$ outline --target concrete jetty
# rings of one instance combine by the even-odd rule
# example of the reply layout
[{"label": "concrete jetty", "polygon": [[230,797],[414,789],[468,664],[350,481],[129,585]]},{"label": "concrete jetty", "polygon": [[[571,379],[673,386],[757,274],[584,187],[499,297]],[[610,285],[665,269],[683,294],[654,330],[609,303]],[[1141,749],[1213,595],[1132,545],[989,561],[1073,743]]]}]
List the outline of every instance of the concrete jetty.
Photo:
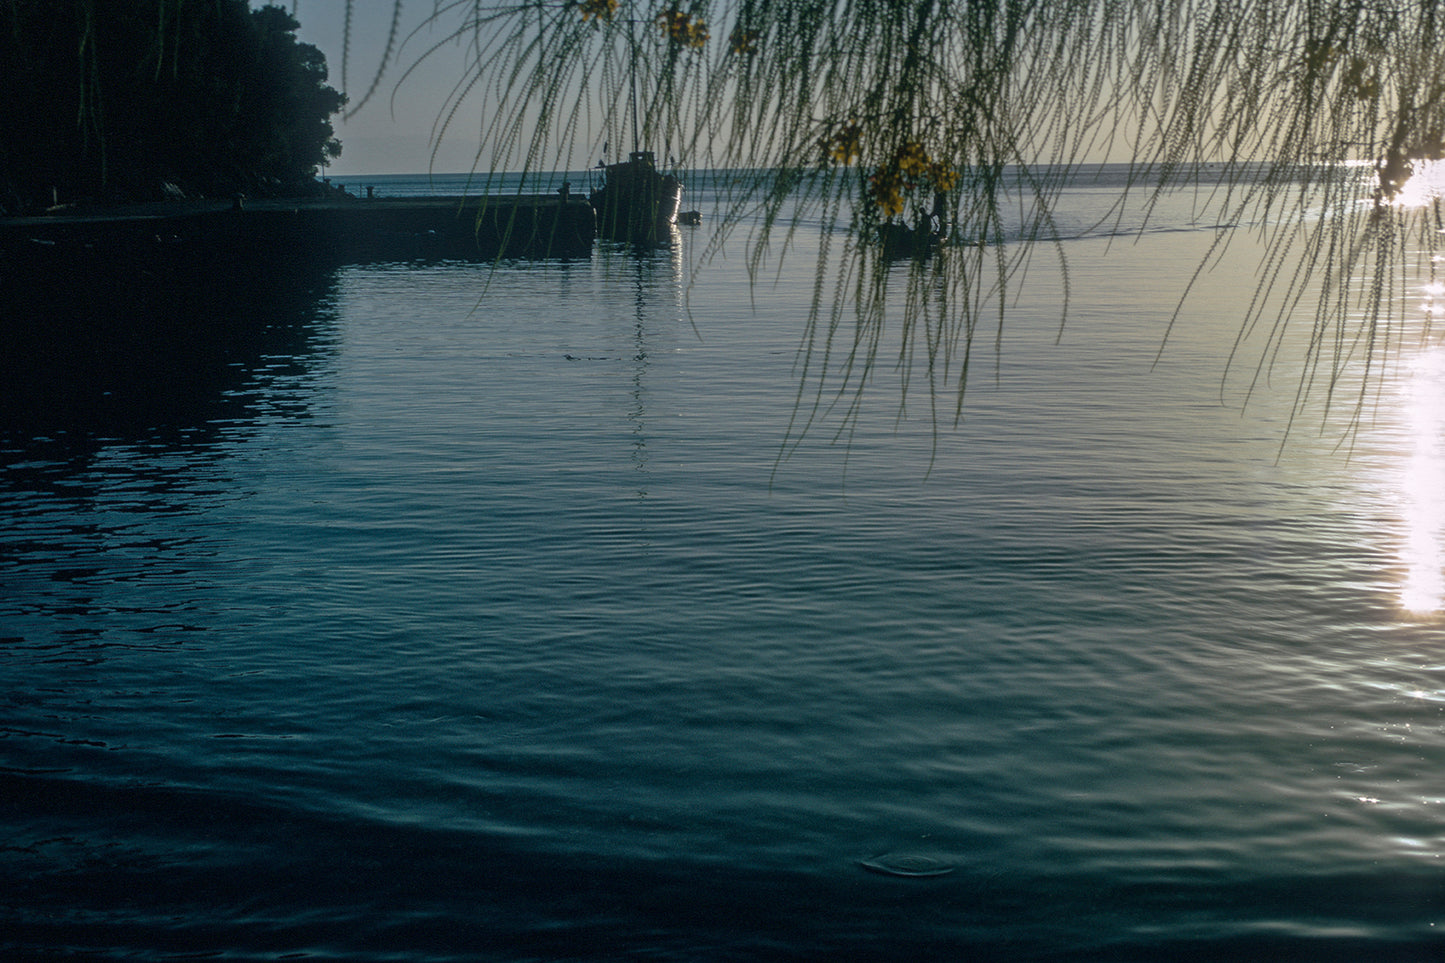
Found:
[{"label": "concrete jetty", "polygon": [[112,261],[117,266],[211,269],[234,263],[358,263],[425,258],[482,260],[511,257],[589,257],[596,232],[594,211],[584,198],[566,199],[554,194],[481,197],[341,198],[181,201],[56,210],[40,216],[0,218],[0,273],[9,274],[50,261]]}]

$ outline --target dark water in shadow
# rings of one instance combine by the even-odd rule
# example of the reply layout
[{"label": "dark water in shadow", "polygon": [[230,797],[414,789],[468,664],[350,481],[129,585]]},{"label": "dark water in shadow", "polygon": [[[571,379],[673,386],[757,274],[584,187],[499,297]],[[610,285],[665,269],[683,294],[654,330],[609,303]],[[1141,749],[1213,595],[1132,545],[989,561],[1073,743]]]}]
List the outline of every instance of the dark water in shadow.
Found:
[{"label": "dark water in shadow", "polygon": [[289,271],[242,270],[232,274],[165,275],[159,278],[106,273],[101,265],[86,263],[46,279],[9,280],[0,323],[7,346],[0,368],[7,389],[0,401],[0,423],[13,438],[66,433],[118,439],[141,438],[159,431],[202,431],[246,414],[247,390],[261,372],[279,374],[272,366],[285,361],[304,367],[326,349],[324,328],[334,323],[324,307],[334,295],[335,268],[301,266]]}]

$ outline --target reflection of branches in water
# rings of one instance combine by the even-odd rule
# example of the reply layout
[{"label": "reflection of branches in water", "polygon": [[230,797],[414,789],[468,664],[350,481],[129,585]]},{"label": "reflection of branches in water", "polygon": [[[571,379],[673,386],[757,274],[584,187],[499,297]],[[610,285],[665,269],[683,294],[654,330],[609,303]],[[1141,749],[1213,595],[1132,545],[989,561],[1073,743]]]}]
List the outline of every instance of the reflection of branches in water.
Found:
[{"label": "reflection of branches in water", "polygon": [[[1196,0],[1161,5],[1153,0],[924,0],[909,4],[871,0],[582,0],[484,4],[442,1],[424,19],[446,38],[412,55],[414,63],[460,41],[469,61],[437,117],[438,139],[464,102],[478,101],[489,121],[477,153],[493,169],[549,170],[608,141],[625,144],[630,69],[638,69],[643,141],[696,167],[751,169],[726,197],[720,239],[747,223],[753,271],[771,249],[791,247],[793,203],[824,226],[817,285],[803,340],[798,433],[828,411],[855,425],[888,331],[903,401],[920,382],[928,387],[935,426],[957,421],[974,358],[974,336],[1006,322],[1007,295],[1041,242],[1057,241],[1054,206],[1072,169],[1106,155],[1132,164],[1128,190],[1148,208],[1179,184],[1195,184],[1218,222],[1255,225],[1270,245],[1238,346],[1264,333],[1257,378],[1274,366],[1292,318],[1312,319],[1299,406],[1318,393],[1359,405],[1402,334],[1394,296],[1403,271],[1434,252],[1437,236],[1423,210],[1391,206],[1418,160],[1445,152],[1445,55],[1438,4],[1403,0]],[[956,235],[986,247],[944,245],[937,256],[913,258],[900,297],[894,272],[875,244],[880,224],[901,220],[941,191]]]}]

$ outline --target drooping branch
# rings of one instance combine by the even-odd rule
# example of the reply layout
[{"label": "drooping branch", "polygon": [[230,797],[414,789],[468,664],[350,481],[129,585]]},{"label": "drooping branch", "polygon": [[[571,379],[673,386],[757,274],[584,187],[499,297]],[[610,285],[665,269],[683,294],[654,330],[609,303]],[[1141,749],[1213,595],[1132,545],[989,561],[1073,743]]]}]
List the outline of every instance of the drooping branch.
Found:
[{"label": "drooping branch", "polygon": [[[959,418],[980,333],[1006,325],[1007,291],[1042,242],[1049,242],[1068,281],[1053,205],[1072,171],[1105,155],[1132,164],[1131,199],[1145,210],[1180,184],[1201,185],[1207,214],[1220,224],[1255,225],[1270,245],[1237,349],[1263,334],[1255,380],[1267,373],[1296,317],[1311,325],[1301,404],[1315,391],[1335,397],[1353,372],[1367,382],[1399,331],[1389,285],[1408,262],[1432,256],[1437,236],[1424,209],[1398,206],[1398,194],[1421,163],[1445,154],[1445,50],[1434,0],[1187,0],[1181,4],[1147,0],[885,0],[438,0],[425,19],[471,51],[467,71],[442,109],[438,135],[465,102],[479,99],[486,117],[477,155],[483,168],[540,170],[628,142],[626,99],[634,79],[642,92],[640,137],[691,166],[757,172],[736,178],[718,237],[748,224],[753,267],[791,244],[795,210],[822,225],[816,296],[801,338],[799,432],[831,413],[847,433],[873,387],[884,344],[892,344],[902,406],[917,383],[926,384],[933,418],[941,426]],[[878,242],[881,231],[931,208],[939,194],[955,243],[913,261],[905,283]]]}]

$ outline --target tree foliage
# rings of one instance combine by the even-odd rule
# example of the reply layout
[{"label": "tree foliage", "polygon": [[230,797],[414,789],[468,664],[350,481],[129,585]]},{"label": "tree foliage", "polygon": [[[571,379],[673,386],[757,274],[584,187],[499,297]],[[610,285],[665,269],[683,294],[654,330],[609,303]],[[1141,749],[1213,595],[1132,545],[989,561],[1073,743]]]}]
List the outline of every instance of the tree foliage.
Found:
[{"label": "tree foliage", "polygon": [[252,11],[245,0],[9,0],[0,6],[0,88],[8,92],[0,105],[0,179],[14,203],[48,202],[49,196],[131,198],[156,196],[164,182],[207,193],[294,191],[313,179],[317,166],[340,153],[329,119],[344,106],[345,98],[327,84],[327,65],[319,49],[296,41],[297,22],[284,8],[269,6]]}]

